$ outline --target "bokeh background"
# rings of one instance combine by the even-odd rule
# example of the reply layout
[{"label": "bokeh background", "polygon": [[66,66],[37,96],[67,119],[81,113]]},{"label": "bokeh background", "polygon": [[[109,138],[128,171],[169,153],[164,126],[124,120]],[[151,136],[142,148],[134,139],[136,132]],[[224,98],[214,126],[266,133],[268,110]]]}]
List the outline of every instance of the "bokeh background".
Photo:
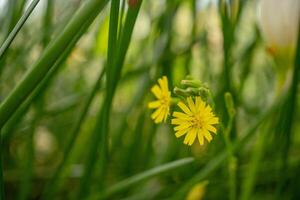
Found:
[{"label": "bokeh background", "polygon": [[[65,45],[61,54],[55,58],[55,64],[51,64],[53,71],[44,74],[36,85],[40,89],[29,92],[25,99],[19,99],[17,112],[13,111],[8,121],[1,126],[1,147],[3,195],[6,199],[184,199],[194,200],[201,199],[300,199],[300,127],[298,78],[300,57],[297,48],[297,38],[299,23],[300,4],[298,0],[233,0],[229,1],[191,0],[121,0],[107,2],[94,18],[88,18],[84,21],[93,21],[88,29],[78,30],[66,38],[78,38],[78,42],[72,47]],[[41,59],[47,60],[44,55],[47,50],[63,32],[83,4],[99,0],[41,0],[0,59],[0,110],[4,107],[3,103],[26,74]],[[191,147],[183,144],[183,138],[176,138],[170,121],[155,125],[150,116],[152,111],[147,108],[147,103],[155,98],[149,89],[163,75],[167,76],[171,90],[189,75],[201,81],[212,92],[215,106],[214,111],[221,121],[218,127],[218,134],[213,136],[213,141],[201,146],[197,142]],[[0,45],[4,42],[20,18],[34,1],[26,0],[0,0]],[[112,5],[119,5],[116,46],[109,54],[109,40],[114,34],[110,28]],[[226,92],[232,97],[233,105],[229,108],[224,96]],[[138,18],[133,17],[134,29],[127,21],[135,11]],[[124,44],[121,35],[131,35],[128,45]],[[106,103],[111,90],[114,94],[112,104]],[[107,115],[102,115],[104,108],[110,108]],[[125,53],[123,60],[121,55],[124,49]]]}]

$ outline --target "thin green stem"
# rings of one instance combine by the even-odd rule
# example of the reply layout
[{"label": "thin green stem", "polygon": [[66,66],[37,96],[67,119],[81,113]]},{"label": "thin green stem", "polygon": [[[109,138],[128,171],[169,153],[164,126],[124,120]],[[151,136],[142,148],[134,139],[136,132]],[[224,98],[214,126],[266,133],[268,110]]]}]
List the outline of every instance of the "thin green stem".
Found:
[{"label": "thin green stem", "polygon": [[31,14],[34,9],[39,2],[41,0],[33,0],[30,5],[26,11],[22,16],[16,25],[8,36],[6,40],[4,42],[0,48],[0,60],[1,60],[16,36],[27,20],[28,18]]},{"label": "thin green stem", "polygon": [[3,169],[3,164],[2,157],[3,153],[2,148],[3,150],[2,143],[2,138],[0,134],[0,200],[4,200],[5,199],[4,196],[5,196],[4,193],[4,184]]},{"label": "thin green stem", "polygon": [[52,21],[54,10],[54,0],[47,0],[47,4],[45,14],[43,18],[43,29],[44,31],[42,43],[45,48],[50,41],[52,30],[51,32],[52,25]]},{"label": "thin green stem", "polygon": [[252,157],[251,163],[249,165],[248,169],[246,169],[246,177],[242,180],[244,180],[242,187],[242,190],[240,199],[242,200],[246,200],[250,199],[251,195],[254,185],[256,178],[256,174],[259,167],[260,162],[263,155],[264,148],[267,137],[269,132],[266,130],[262,128],[262,129],[263,130],[259,131],[258,136]]}]

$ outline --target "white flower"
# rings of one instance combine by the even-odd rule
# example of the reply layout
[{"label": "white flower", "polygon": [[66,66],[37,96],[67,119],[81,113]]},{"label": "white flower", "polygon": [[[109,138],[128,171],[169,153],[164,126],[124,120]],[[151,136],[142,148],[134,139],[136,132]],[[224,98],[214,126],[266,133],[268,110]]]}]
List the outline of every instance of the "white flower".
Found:
[{"label": "white flower", "polygon": [[267,43],[268,47],[275,53],[282,50],[289,50],[294,49],[297,42],[298,27],[300,14],[300,0],[260,0],[259,8],[258,13],[258,18],[260,29],[261,27],[262,34]]}]

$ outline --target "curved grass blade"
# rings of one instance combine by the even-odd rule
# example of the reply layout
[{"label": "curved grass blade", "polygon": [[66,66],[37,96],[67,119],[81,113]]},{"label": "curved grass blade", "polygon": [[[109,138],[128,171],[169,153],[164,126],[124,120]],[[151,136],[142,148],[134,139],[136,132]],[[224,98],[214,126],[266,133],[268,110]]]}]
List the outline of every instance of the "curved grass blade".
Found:
[{"label": "curved grass blade", "polygon": [[75,15],[70,21],[66,27],[59,36],[50,43],[48,47],[40,58],[32,67],[18,84],[12,91],[0,106],[0,129],[2,127],[18,108],[22,103],[30,94],[53,66],[57,60],[67,47],[74,37],[78,32],[82,26],[87,21],[89,22],[88,27],[92,22],[94,20],[86,20],[89,19],[94,19],[103,8],[108,0],[89,0],[81,7]]},{"label": "curved grass blade", "polygon": [[29,108],[31,104],[35,99],[39,98],[40,95],[42,95],[46,88],[49,83],[55,75],[57,71],[69,55],[79,39],[84,34],[88,27],[88,23],[83,25],[76,35],[69,44],[64,52],[55,63],[51,69],[37,87],[21,106],[20,106],[8,121],[2,129],[1,132],[4,141],[5,141],[9,138],[13,131],[12,131],[16,126],[16,125],[20,120],[22,116],[26,113]]},{"label": "curved grass blade", "polygon": [[171,162],[155,167],[151,169],[135,175],[120,182],[116,184],[104,191],[99,194],[95,195],[92,199],[105,199],[110,197],[113,195],[123,191],[131,187],[132,186],[140,183],[154,177],[171,171],[176,169],[193,163],[194,162],[194,158],[185,158],[183,159],[178,160]]}]

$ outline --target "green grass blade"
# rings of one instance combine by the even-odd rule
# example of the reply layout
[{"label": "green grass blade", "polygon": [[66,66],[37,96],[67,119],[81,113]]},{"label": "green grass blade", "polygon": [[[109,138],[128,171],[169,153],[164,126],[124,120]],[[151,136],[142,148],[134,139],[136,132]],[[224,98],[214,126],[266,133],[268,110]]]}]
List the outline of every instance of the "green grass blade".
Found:
[{"label": "green grass blade", "polygon": [[246,173],[242,187],[242,189],[240,199],[242,200],[246,200],[251,199],[251,193],[252,193],[256,178],[257,174],[257,170],[259,169],[260,164],[264,151],[265,148],[264,147],[266,143],[265,144],[269,132],[268,132],[262,128],[262,129],[263,130],[259,131],[258,136],[252,157],[251,162],[249,165],[248,170],[247,168]]},{"label": "green grass blade", "polygon": [[193,163],[194,162],[194,158],[185,158],[183,159],[177,160],[172,162],[155,167],[151,169],[135,175],[120,182],[116,184],[104,191],[97,195],[95,195],[95,199],[104,198],[108,198],[113,195],[123,191],[131,187],[132,186],[140,183],[154,177],[171,171],[176,169]]},{"label": "green grass blade", "polygon": [[54,1],[52,0],[47,0],[47,5],[45,13],[43,19],[43,32],[44,30],[43,36],[42,43],[45,48],[50,41],[52,30],[51,32],[52,24],[52,20],[54,12]]},{"label": "green grass blade", "polygon": [[82,125],[85,118],[88,113],[91,104],[94,98],[95,97],[100,86],[101,80],[102,80],[105,73],[105,68],[104,68],[99,75],[92,89],[80,113],[77,121],[71,133],[71,138],[66,146],[66,148],[64,152],[64,158],[58,167],[53,176],[46,187],[43,197],[43,199],[52,199],[54,195],[55,195],[57,190],[60,185],[60,177],[62,173],[66,167],[75,143],[78,135],[80,131]]},{"label": "green grass blade", "polygon": [[[106,88],[108,93],[113,90],[111,89],[113,78],[112,79],[113,60],[115,59],[116,53],[115,54],[116,49],[118,21],[119,11],[119,7],[120,3],[119,0],[112,0],[111,3],[110,17],[109,28],[108,49],[107,58],[107,81]],[[86,164],[85,172],[82,178],[79,193],[79,198],[84,198],[88,194],[89,190],[89,185],[95,161],[95,158],[97,154],[97,150],[98,144],[93,144],[90,149],[89,154],[89,158]],[[104,113],[108,113],[109,116],[110,105],[106,105],[107,101],[105,99],[103,106],[100,111],[98,119],[104,119],[96,123],[96,130],[105,130],[102,132],[96,131],[93,135],[95,143],[100,140],[98,136],[104,136],[103,132],[105,132],[108,128],[108,117],[104,117]],[[107,150],[107,138],[100,138],[104,141],[100,147],[102,153],[100,157],[103,164],[106,162],[106,158],[105,158]],[[101,123],[101,126],[97,125]]]},{"label": "green grass blade", "polygon": [[39,2],[41,0],[33,0],[30,5],[26,11],[22,16],[16,25],[8,36],[6,40],[4,42],[0,48],[0,60],[2,59],[4,55],[7,51],[9,47],[17,35],[20,30],[23,26],[34,9]]},{"label": "green grass blade", "polygon": [[[111,68],[106,70],[113,75],[109,75],[113,81],[110,84],[112,85],[107,85],[107,92],[102,106],[98,114],[96,123],[92,137],[91,146],[89,150],[87,163],[86,164],[84,176],[82,178],[81,182],[81,186],[79,194],[79,198],[82,198],[88,194],[90,180],[91,178],[95,162],[97,159],[97,149],[100,145],[100,170],[99,168],[100,178],[101,182],[103,182],[104,171],[106,163],[108,136],[108,128],[110,111],[116,87],[120,78],[123,65],[130,42],[131,37],[135,23],[139,10],[142,1],[140,1],[138,5],[133,8],[129,8],[127,14],[124,27],[123,32],[120,37],[116,52],[113,53],[115,56],[113,64]],[[115,28],[119,27],[114,25],[113,27]]]},{"label": "green grass blade", "polygon": [[22,168],[24,168],[21,175],[21,181],[19,190],[18,195],[18,199],[21,200],[25,200],[29,198],[30,192],[32,187],[32,183],[34,170],[34,156],[35,158],[34,152],[35,148],[34,147],[34,134],[36,126],[37,120],[35,119],[30,126],[31,126],[27,136],[25,137],[26,139],[25,144],[26,142],[26,148],[24,157],[27,159],[22,163]]},{"label": "green grass blade", "polygon": [[111,10],[110,14],[109,31],[108,46],[107,59],[107,87],[108,89],[111,84],[109,84],[113,81],[112,78],[112,74],[113,62],[116,55],[117,39],[119,14],[119,10],[120,0],[112,0],[111,3]]},{"label": "green grass blade", "polygon": [[284,140],[282,141],[283,145],[282,155],[282,162],[280,168],[280,177],[279,184],[277,189],[277,193],[279,199],[280,198],[282,194],[280,194],[284,191],[288,181],[285,173],[289,166],[288,167],[289,155],[290,147],[293,135],[292,134],[294,121],[297,109],[297,96],[298,86],[300,78],[299,79],[300,73],[300,23],[298,26],[298,37],[294,63],[293,73],[291,85],[289,89],[288,97],[287,100],[283,106],[282,123],[281,131],[284,133]]},{"label": "green grass blade", "polygon": [[13,132],[12,130],[16,127],[16,125],[20,120],[22,116],[26,113],[30,106],[32,102],[45,92],[46,87],[48,86],[50,81],[52,80],[60,66],[63,64],[69,55],[79,39],[85,32],[89,26],[88,23],[82,26],[79,30],[77,34],[72,40],[65,50],[58,59],[42,81],[32,93],[26,100],[17,110],[7,122],[3,128],[2,127],[1,134],[2,136],[4,141],[5,141],[10,137]]},{"label": "green grass blade", "polygon": [[48,47],[40,58],[32,67],[26,74],[0,106],[0,129],[13,114],[21,104],[30,94],[34,90],[36,86],[44,77],[47,73],[53,66],[56,61],[66,48],[81,27],[87,21],[91,24],[93,22],[86,19],[92,18],[93,20],[106,4],[106,0],[91,0],[86,2],[78,11],[75,15],[70,21],[62,33],[55,39],[50,43]]},{"label": "green grass blade", "polygon": [[[0,200],[4,200],[4,185],[3,170],[3,164],[2,159],[3,153],[1,149],[0,154]],[[3,149],[2,144],[2,138],[0,135],[0,148]]]}]

